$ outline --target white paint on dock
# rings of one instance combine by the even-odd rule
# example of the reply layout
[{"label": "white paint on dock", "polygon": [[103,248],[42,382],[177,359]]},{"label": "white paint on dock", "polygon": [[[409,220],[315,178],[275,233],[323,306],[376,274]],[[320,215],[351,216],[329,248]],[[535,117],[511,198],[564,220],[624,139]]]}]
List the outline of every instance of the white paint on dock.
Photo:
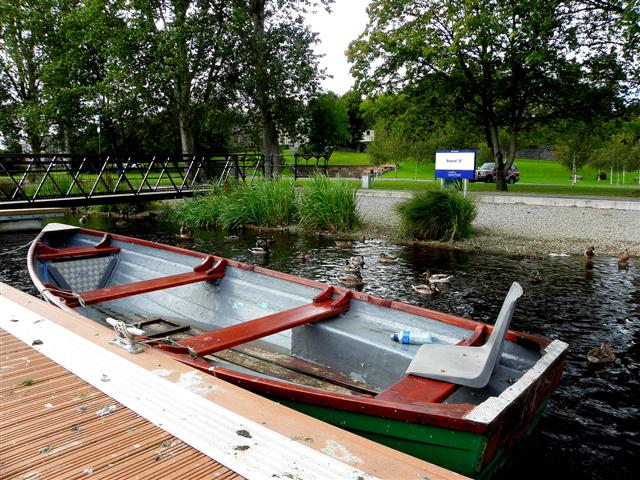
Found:
[{"label": "white paint on dock", "polygon": [[[10,333],[125,406],[212,458],[248,478],[295,478],[316,479],[339,478],[368,479],[372,476],[319,451],[312,449],[231,411],[155,374],[21,306],[4,296],[0,296],[0,327]],[[341,455],[347,455],[348,451],[336,443],[331,450]]]}]

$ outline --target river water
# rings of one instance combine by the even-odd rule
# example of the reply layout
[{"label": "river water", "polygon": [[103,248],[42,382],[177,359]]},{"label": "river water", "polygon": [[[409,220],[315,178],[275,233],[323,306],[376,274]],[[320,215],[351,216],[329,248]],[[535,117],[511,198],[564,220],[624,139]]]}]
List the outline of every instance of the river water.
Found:
[{"label": "river water", "polygon": [[[545,413],[523,451],[502,474],[501,478],[538,479],[547,476],[605,480],[638,478],[640,460],[640,258],[623,270],[618,267],[616,257],[595,257],[591,268],[586,267],[582,257],[549,256],[541,259],[522,259],[482,253],[462,253],[417,246],[396,245],[382,240],[357,241],[350,249],[337,248],[332,240],[315,236],[274,235],[271,255],[266,259],[256,259],[247,249],[255,244],[256,234],[251,232],[238,233],[239,240],[225,240],[226,232],[212,231],[196,232],[192,242],[178,243],[177,228],[156,218],[137,219],[118,226],[112,218],[92,216],[86,227],[120,233],[215,254],[328,283],[335,283],[344,273],[341,267],[351,255],[365,256],[363,291],[376,295],[493,323],[512,281],[520,282],[526,292],[517,307],[511,328],[568,342],[570,349],[562,382],[552,396]],[[0,280],[32,294],[36,293],[28,276],[24,249],[0,256]],[[424,282],[423,271],[447,273],[454,276],[437,297],[419,296],[410,285]],[[617,357],[614,363],[603,365],[590,364],[585,357],[588,350],[607,341]],[[0,234],[0,254],[29,243],[34,233]],[[398,257],[396,264],[378,265],[377,258],[381,252]],[[304,249],[309,252],[307,261],[302,264],[297,253]],[[540,272],[541,283],[531,283],[531,277]],[[77,217],[68,216],[63,222],[77,224]]]}]

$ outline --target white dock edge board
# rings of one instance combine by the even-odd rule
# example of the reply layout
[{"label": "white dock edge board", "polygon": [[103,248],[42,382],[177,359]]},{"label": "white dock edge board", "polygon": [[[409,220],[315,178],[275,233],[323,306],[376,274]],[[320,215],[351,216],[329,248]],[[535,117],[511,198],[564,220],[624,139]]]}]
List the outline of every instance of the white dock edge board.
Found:
[{"label": "white dock edge board", "polygon": [[[123,405],[201,452],[249,479],[294,478],[315,479],[371,479],[375,477],[295,441],[241,416],[147,370],[142,368],[0,295],[0,327],[18,338]],[[43,344],[33,345],[34,340],[40,340]]]},{"label": "white dock edge board", "polygon": [[514,384],[505,390],[497,397],[491,397],[478,405],[465,416],[465,419],[482,423],[490,423],[508,406],[519,396],[524,394],[525,390],[535,382],[551,364],[555,360],[568,348],[568,344],[559,340],[555,340],[545,348],[545,354]]}]

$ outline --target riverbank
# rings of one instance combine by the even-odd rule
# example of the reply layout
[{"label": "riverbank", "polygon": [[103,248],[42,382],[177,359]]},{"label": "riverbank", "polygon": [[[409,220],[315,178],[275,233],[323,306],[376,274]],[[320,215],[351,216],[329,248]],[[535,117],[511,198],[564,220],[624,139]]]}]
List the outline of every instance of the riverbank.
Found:
[{"label": "riverbank", "polygon": [[[593,245],[597,255],[616,256],[626,248],[635,258],[640,257],[640,211],[633,202],[630,209],[614,208],[600,208],[600,206],[616,206],[612,203],[592,206],[558,206],[569,202],[559,202],[554,199],[544,202],[537,198],[532,203],[547,203],[547,205],[527,204],[525,197],[520,200],[524,203],[495,203],[486,197],[478,199],[477,205],[478,215],[473,224],[474,235],[472,239],[445,244],[434,242],[440,246],[468,251],[479,250],[495,253],[539,257],[555,253],[579,255],[589,246]],[[399,217],[394,207],[411,195],[407,192],[387,192],[383,195],[360,191],[358,197],[358,210],[363,221],[366,236],[391,237],[396,241],[402,241],[397,236]],[[573,202],[578,205],[585,202]]]}]

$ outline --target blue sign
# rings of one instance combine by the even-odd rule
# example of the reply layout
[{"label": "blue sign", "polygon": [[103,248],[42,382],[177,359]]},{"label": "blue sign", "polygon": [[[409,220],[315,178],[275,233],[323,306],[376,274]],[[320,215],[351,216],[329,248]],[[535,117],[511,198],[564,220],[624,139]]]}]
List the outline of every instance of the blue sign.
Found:
[{"label": "blue sign", "polygon": [[448,151],[436,151],[435,178],[475,179],[476,151],[470,150],[450,150]]}]

